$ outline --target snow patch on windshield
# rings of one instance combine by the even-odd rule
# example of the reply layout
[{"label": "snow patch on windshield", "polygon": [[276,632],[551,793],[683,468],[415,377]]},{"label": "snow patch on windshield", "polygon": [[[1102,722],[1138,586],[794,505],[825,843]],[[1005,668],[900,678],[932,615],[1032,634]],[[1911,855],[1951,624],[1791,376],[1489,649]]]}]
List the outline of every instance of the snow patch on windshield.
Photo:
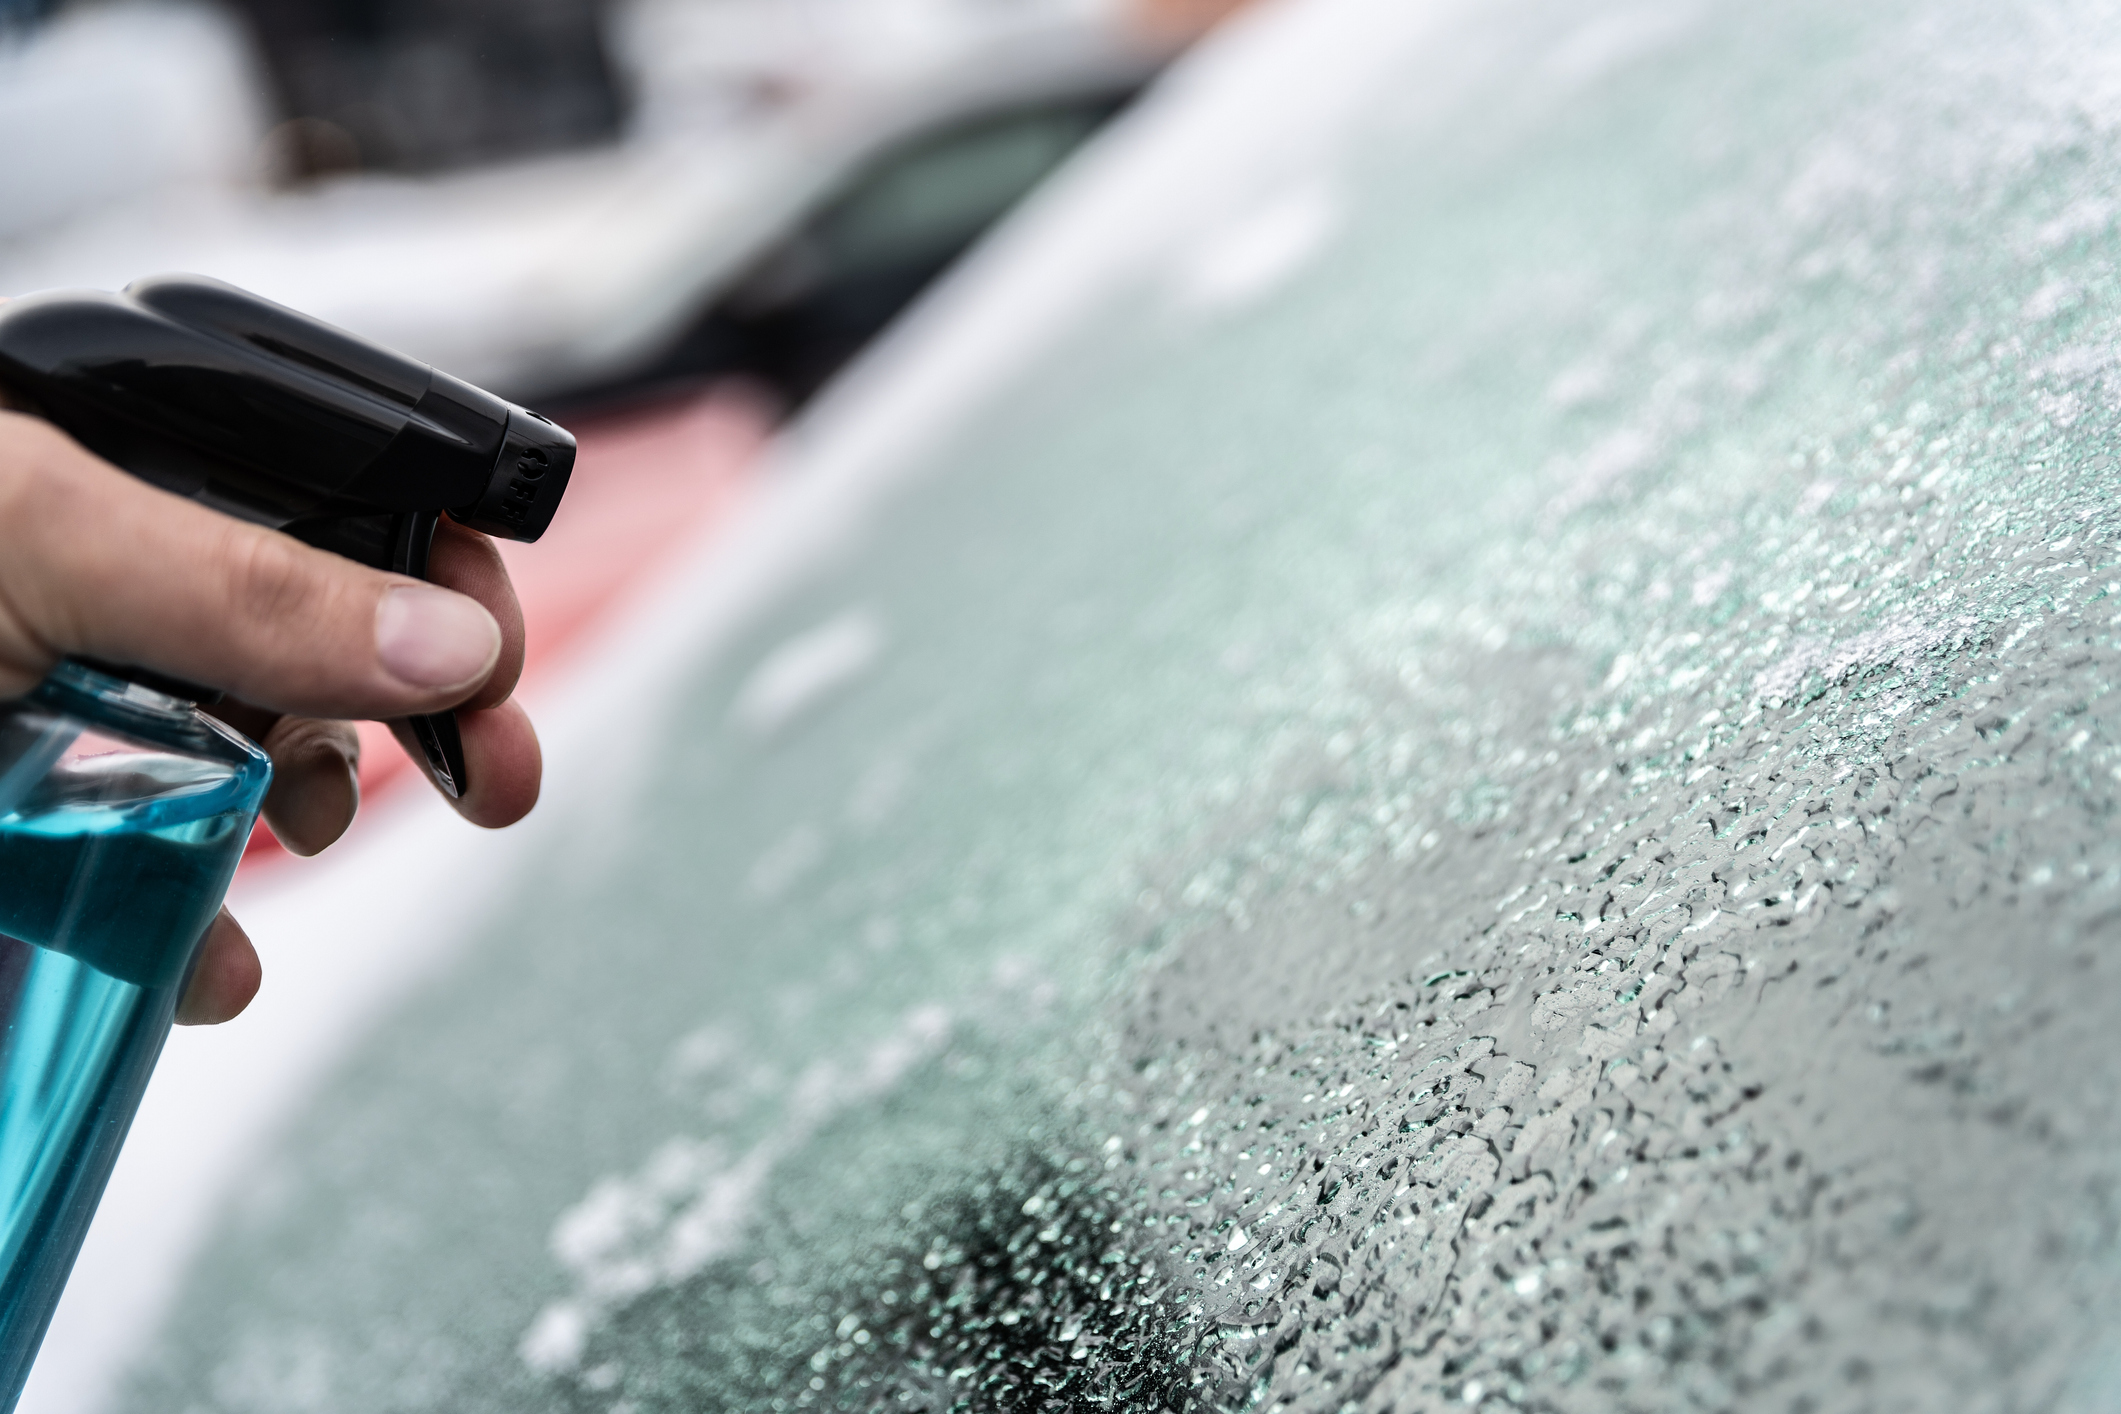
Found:
[{"label": "snow patch on windshield", "polygon": [[1342,221],[1341,204],[1332,189],[1313,181],[1274,195],[1210,233],[1182,264],[1177,275],[1180,305],[1199,312],[1227,312],[1253,304],[1277,290],[1319,256]]},{"label": "snow patch on windshield", "polygon": [[[782,1119],[768,1135],[738,1155],[718,1138],[673,1137],[632,1173],[606,1176],[555,1222],[548,1246],[572,1281],[571,1293],[544,1306],[517,1345],[518,1356],[537,1374],[560,1375],[576,1368],[590,1336],[606,1314],[656,1287],[684,1281],[739,1248],[756,1211],[761,1191],[776,1165],[800,1149],[821,1126],[850,1106],[878,1098],[899,1084],[914,1067],[940,1053],[951,1035],[952,1019],[946,1008],[930,1005],[909,1012],[896,1030],[861,1051],[813,1064],[788,1087]],[[672,1062],[680,1068],[714,1064],[724,1053],[719,1031],[702,1029],[682,1041]]]},{"label": "snow patch on windshield", "polygon": [[731,720],[757,737],[770,737],[862,676],[881,658],[886,642],[882,626],[872,612],[855,607],[784,642],[767,655],[740,687],[731,708]]}]

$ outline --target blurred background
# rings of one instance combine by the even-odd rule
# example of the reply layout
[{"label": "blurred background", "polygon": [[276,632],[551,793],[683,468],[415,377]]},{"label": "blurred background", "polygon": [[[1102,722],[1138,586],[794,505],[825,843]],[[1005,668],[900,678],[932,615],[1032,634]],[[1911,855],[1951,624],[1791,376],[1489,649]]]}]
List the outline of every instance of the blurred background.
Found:
[{"label": "blurred background", "polygon": [[[210,274],[312,314],[564,418],[583,446],[565,517],[540,545],[507,549],[531,630],[523,697],[534,707],[564,697],[582,659],[655,596],[658,571],[710,548],[763,471],[777,435],[948,268],[1242,0],[71,0],[0,1],[0,296],[69,286],[113,289],[162,270]],[[424,829],[450,828],[382,726],[362,723],[364,812],[334,871],[287,857],[261,824],[236,889],[283,997],[316,996],[234,1050],[174,1044],[25,1400],[26,1410],[98,1407],[240,1167],[233,1158],[273,1126],[368,1011],[357,993],[389,994],[404,957],[308,947],[334,889],[384,889]]]},{"label": "blurred background", "polygon": [[[510,552],[532,625],[534,671],[548,671],[634,580],[724,504],[772,435],[994,224],[1240,0],[231,0],[7,0],[0,4],[0,132],[0,292],[122,285],[166,269],[211,274],[333,322],[564,418],[582,437],[585,455],[563,527],[530,554]],[[362,765],[367,793],[396,789],[407,765],[375,727]],[[280,853],[261,826],[252,864]]]}]

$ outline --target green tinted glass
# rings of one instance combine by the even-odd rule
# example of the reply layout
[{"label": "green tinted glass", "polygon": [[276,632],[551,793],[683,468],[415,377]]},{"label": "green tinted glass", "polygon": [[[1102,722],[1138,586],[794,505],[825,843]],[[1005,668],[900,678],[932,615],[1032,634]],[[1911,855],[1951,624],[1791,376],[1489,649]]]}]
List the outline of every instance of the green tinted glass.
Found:
[{"label": "green tinted glass", "polygon": [[[1124,233],[1065,330],[952,428],[839,558],[697,664],[631,793],[552,851],[524,902],[330,1083],[274,1156],[272,1197],[230,1217],[130,1398],[138,1410],[1267,1409],[2108,1408],[2115,1391],[2116,939],[2115,348],[2121,136],[2110,83],[2114,28],[2089,4],[2007,16],[1988,6],[1463,6],[1414,24],[1387,1],[1289,9],[1149,103],[1051,228]],[[1032,241],[983,297],[1032,310],[1049,287]],[[976,291],[927,348],[934,367],[978,363]]]}]

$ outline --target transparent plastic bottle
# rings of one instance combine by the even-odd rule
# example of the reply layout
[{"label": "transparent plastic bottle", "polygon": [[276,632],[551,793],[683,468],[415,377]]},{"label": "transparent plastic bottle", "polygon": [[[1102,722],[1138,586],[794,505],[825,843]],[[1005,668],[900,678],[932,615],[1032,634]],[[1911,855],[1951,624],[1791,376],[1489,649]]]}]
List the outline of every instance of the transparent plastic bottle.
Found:
[{"label": "transparent plastic bottle", "polygon": [[270,762],[250,742],[181,699],[67,662],[27,697],[0,704],[0,1116],[0,1408],[12,1411],[172,1023],[175,1008],[251,832],[270,777]]}]

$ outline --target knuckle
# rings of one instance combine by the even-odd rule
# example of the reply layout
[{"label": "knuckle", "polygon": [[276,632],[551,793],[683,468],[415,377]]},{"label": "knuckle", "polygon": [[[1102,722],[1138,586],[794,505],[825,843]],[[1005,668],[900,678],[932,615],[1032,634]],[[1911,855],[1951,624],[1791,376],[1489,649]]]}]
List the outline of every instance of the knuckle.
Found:
[{"label": "knuckle", "polygon": [[224,566],[232,608],[246,617],[266,623],[299,622],[323,608],[324,587],[302,548],[296,543],[252,527],[230,525],[224,532],[219,558]]}]

